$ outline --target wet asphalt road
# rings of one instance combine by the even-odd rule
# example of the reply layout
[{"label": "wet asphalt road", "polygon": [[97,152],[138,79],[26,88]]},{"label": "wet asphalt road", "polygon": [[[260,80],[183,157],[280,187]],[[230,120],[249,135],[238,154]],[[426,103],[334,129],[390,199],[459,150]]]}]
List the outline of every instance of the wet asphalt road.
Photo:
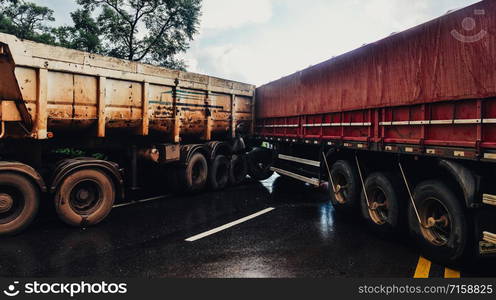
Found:
[{"label": "wet asphalt road", "polygon": [[[365,228],[359,218],[336,215],[324,192],[280,178],[274,177],[262,183],[250,181],[241,186],[232,188],[222,192],[190,196],[169,196],[163,199],[115,208],[106,220],[96,227],[83,230],[67,227],[52,217],[44,217],[21,235],[2,239],[0,250],[0,277],[109,277],[188,278],[264,278],[268,277],[285,278],[291,277],[314,278],[413,277],[419,260],[419,252],[400,236],[387,238],[376,235]],[[270,207],[274,210],[238,225],[193,242],[186,242],[187,238],[210,230],[263,210]],[[461,277],[492,276],[496,275],[495,269],[485,263],[461,270]],[[445,268],[432,263],[429,277],[443,277]]]}]

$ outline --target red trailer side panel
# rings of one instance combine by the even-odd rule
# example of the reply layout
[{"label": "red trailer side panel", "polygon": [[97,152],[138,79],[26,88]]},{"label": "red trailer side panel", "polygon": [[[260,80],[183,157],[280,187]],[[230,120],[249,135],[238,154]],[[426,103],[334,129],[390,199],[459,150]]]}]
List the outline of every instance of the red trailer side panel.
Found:
[{"label": "red trailer side panel", "polygon": [[[259,119],[319,114],[430,103],[454,100],[487,98],[496,97],[496,1],[486,0],[460,10],[456,11],[424,24],[374,43],[258,88],[257,93],[257,113]],[[477,26],[472,30],[467,30],[467,22],[462,22],[467,18],[473,18]]]}]

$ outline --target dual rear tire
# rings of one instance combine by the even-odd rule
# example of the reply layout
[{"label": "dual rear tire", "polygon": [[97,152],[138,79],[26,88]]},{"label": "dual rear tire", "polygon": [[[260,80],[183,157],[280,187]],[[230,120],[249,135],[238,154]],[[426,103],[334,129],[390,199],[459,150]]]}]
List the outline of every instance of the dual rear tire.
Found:
[{"label": "dual rear tire", "polygon": [[213,161],[209,169],[209,185],[211,189],[215,191],[224,189],[228,186],[230,178],[230,165],[231,163],[227,157],[223,155],[218,155]]},{"label": "dual rear tire", "polygon": [[181,169],[182,177],[185,187],[186,191],[194,193],[204,190],[207,185],[208,171],[208,164],[206,159],[204,155],[200,153],[195,153],[190,159],[186,167]]},{"label": "dual rear tire", "polygon": [[461,200],[450,186],[439,180],[432,180],[419,183],[414,190],[413,195],[415,206],[411,202],[400,181],[390,174],[384,173],[376,173],[369,176],[365,184],[370,206],[367,203],[363,192],[362,195],[362,214],[372,228],[382,233],[396,233],[401,232],[407,223],[410,235],[415,241],[424,255],[439,262],[450,263],[460,261],[468,251],[470,238],[469,227],[470,218],[466,213]]},{"label": "dual rear tire", "polygon": [[425,255],[441,262],[455,262],[463,258],[469,247],[470,235],[470,217],[466,212],[461,199],[447,184],[439,180],[425,181],[417,184],[413,192],[414,201],[418,214],[410,200],[403,181],[399,177],[387,172],[379,172],[369,175],[365,181],[365,188],[361,187],[358,171],[352,164],[346,161],[338,161],[331,167],[331,175],[335,186],[330,188],[332,205],[339,211],[352,212],[359,206],[362,215],[370,228],[377,232],[385,234],[401,233],[407,225],[411,235]]},{"label": "dual rear tire", "polygon": [[340,160],[333,165],[330,171],[332,179],[331,185],[329,189],[333,206],[338,211],[348,213],[352,213],[359,209],[367,222],[374,230],[384,232],[392,232],[398,230],[401,224],[403,207],[403,196],[401,184],[390,174],[386,173],[374,173],[368,176],[365,182],[365,186],[366,196],[363,190],[358,171],[349,161]]},{"label": "dual rear tire", "polygon": [[247,166],[245,157],[241,155],[233,155],[230,161],[226,156],[220,155],[214,159],[209,172],[209,184],[212,190],[221,190],[225,188],[229,185],[233,185],[233,186],[241,184],[245,179],[247,175]]},{"label": "dual rear tire", "polygon": [[239,185],[247,177],[247,169],[245,156],[239,155],[233,155],[230,161],[225,155],[218,155],[209,166],[207,160],[204,155],[200,153],[196,153],[191,158],[187,166],[183,171],[182,177],[185,183],[187,192],[200,192],[209,186],[211,190],[220,190],[225,188],[229,185]]}]

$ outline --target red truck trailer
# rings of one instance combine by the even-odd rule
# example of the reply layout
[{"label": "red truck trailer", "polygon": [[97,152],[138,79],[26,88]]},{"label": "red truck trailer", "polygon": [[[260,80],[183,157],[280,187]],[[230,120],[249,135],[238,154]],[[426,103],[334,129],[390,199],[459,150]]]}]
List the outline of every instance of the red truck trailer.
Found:
[{"label": "red truck trailer", "polygon": [[256,91],[256,130],[255,145],[260,146],[264,143],[266,149],[256,148],[252,154],[251,176],[260,179],[266,178],[273,172],[317,186],[329,182],[330,197],[337,211],[350,211],[359,210],[371,226],[377,230],[390,233],[408,228],[423,250],[440,260],[456,261],[471,253],[494,253],[496,237],[496,186],[493,182],[496,169],[496,1],[483,1],[468,7],[451,12],[439,18],[358,49],[260,87]]}]

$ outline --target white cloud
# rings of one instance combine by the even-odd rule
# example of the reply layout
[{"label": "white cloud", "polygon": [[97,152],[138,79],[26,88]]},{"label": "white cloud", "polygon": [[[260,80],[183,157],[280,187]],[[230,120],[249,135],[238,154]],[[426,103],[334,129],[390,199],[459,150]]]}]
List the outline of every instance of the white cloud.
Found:
[{"label": "white cloud", "polygon": [[363,4],[364,11],[364,15],[368,17],[369,19],[387,26],[391,26],[401,28],[413,26],[428,19],[429,3],[428,1],[415,1],[397,0],[393,1],[389,0],[368,0]]},{"label": "white cloud", "polygon": [[[348,1],[318,0],[306,1],[304,7],[300,0],[259,1],[265,5],[278,5],[278,9],[273,8],[273,17],[257,19],[265,24],[248,24],[258,22],[253,20],[234,22],[225,20],[209,24],[210,28],[229,29],[229,37],[244,37],[240,38],[226,39],[226,31],[214,32],[210,31],[206,34],[201,34],[186,56],[188,61],[194,61],[193,71],[256,84],[263,84],[359,47],[365,43],[370,43],[386,37],[392,33],[401,31],[444,14],[451,9],[477,2],[477,0],[420,0],[416,1],[406,0],[352,0]],[[246,6],[233,6],[225,12],[221,7],[217,6],[217,14],[221,15],[230,14],[229,20],[248,18],[252,13],[247,14],[245,9],[252,4],[252,1],[242,1]],[[225,1],[217,0],[205,0],[206,19],[211,18],[208,12],[213,2],[219,3]]]},{"label": "white cloud", "polygon": [[237,28],[244,25],[252,23],[262,23],[268,21],[272,15],[272,0],[205,0],[203,4],[202,29],[228,29]]}]

